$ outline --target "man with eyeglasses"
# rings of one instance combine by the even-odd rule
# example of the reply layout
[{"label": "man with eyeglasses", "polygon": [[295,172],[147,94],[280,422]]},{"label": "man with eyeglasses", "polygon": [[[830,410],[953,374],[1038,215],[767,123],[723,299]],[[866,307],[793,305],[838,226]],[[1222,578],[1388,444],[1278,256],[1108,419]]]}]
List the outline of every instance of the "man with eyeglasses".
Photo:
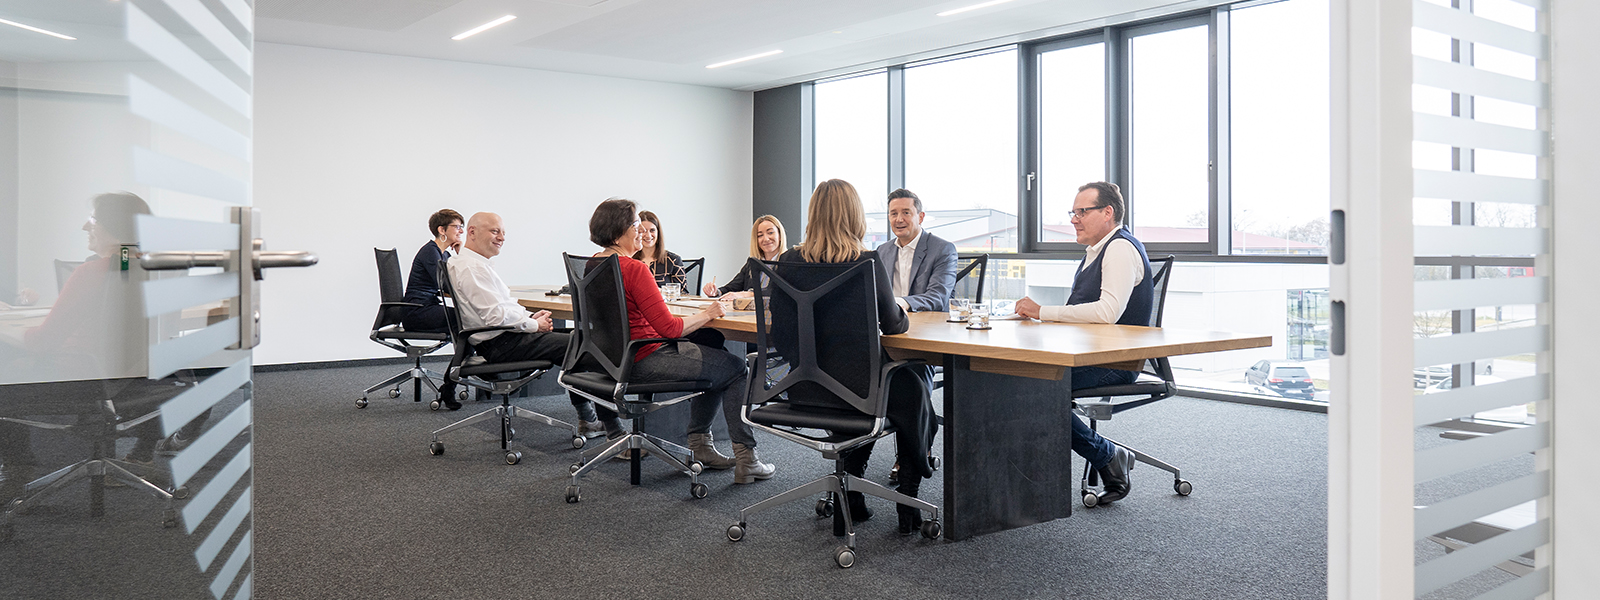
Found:
[{"label": "man with eyeglasses", "polygon": [[[1106,182],[1094,182],[1081,186],[1074,200],[1071,221],[1077,233],[1077,242],[1087,247],[1065,306],[1042,306],[1026,296],[1016,303],[1016,313],[1035,319],[1071,323],[1107,323],[1148,326],[1154,299],[1154,289],[1150,264],[1143,244],[1121,226],[1126,210],[1118,185]],[[1105,439],[1074,414],[1072,447],[1075,452],[1090,462],[1105,483],[1105,491],[1098,497],[1101,504],[1123,499],[1131,488],[1129,473],[1135,461],[1133,453]],[[1072,371],[1072,388],[1076,389],[1133,383],[1138,373],[1099,367],[1074,367]]]}]

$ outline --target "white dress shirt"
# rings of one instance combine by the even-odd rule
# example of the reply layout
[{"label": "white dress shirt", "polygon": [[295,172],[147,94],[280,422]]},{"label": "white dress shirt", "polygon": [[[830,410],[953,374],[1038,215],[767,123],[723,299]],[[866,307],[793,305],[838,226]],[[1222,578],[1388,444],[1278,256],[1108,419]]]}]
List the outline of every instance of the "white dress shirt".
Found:
[{"label": "white dress shirt", "polygon": [[[446,263],[454,291],[453,299],[457,306],[463,329],[470,329],[499,326],[509,326],[520,332],[538,332],[540,323],[531,318],[531,314],[511,296],[509,287],[501,280],[489,259],[468,248],[463,248],[460,254]],[[476,333],[469,339],[474,343],[480,343],[499,335],[502,331]]]},{"label": "white dress shirt", "polygon": [[909,312],[909,303],[903,298],[910,294],[910,289],[913,265],[916,248],[925,231],[920,231],[909,244],[901,245],[899,239],[896,237],[897,254],[896,265],[892,279],[892,291],[896,302],[904,311]]},{"label": "white dress shirt", "polygon": [[[1083,304],[1063,306],[1041,306],[1040,311],[1040,320],[1074,323],[1114,323],[1121,318],[1134,288],[1144,278],[1144,268],[1138,252],[1131,242],[1113,236],[1120,226],[1088,248],[1082,264],[1088,265],[1104,252],[1104,257],[1101,263],[1101,293],[1098,301]],[[1113,240],[1117,243],[1107,243]]]}]

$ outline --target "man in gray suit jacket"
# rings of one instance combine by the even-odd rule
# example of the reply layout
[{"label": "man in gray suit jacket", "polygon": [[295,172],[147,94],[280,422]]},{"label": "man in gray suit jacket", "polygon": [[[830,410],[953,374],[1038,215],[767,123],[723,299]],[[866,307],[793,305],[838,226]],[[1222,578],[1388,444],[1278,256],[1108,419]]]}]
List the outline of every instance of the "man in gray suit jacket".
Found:
[{"label": "man in gray suit jacket", "polygon": [[946,311],[955,281],[957,270],[957,252],[953,244],[925,231],[921,226],[925,216],[920,198],[908,190],[898,189],[889,195],[888,211],[890,226],[896,238],[876,248],[880,261],[888,272],[896,301],[906,312],[927,311]]}]

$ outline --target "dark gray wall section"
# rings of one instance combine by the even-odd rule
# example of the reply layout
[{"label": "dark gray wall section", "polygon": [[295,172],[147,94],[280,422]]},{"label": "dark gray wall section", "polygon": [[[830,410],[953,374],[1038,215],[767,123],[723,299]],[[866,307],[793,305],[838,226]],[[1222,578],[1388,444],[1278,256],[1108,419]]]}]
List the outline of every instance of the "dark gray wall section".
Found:
[{"label": "dark gray wall section", "polygon": [[812,90],[810,84],[795,84],[789,86],[756,92],[754,96],[753,149],[753,180],[752,221],[759,215],[772,214],[784,223],[790,244],[798,244],[803,237],[805,204],[813,185],[813,152],[810,133],[812,126]]}]

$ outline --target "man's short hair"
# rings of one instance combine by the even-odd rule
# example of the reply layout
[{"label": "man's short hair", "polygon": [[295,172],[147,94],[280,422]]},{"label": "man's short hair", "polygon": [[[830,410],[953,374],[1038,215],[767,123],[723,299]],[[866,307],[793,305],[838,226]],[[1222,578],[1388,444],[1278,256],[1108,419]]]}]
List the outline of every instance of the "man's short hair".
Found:
[{"label": "man's short hair", "polygon": [[1115,221],[1119,224],[1124,223],[1125,202],[1118,185],[1108,182],[1098,181],[1085,184],[1077,190],[1081,192],[1091,189],[1097,190],[1097,205],[1101,207],[1108,206],[1112,207]]},{"label": "man's short hair", "polygon": [[634,224],[636,205],[633,201],[620,198],[610,198],[601,203],[594,211],[589,224],[590,241],[603,248],[610,247]]},{"label": "man's short hair", "polygon": [[442,209],[430,216],[428,223],[431,236],[438,238],[441,234],[439,228],[448,226],[455,221],[460,221],[464,226],[467,220],[458,212],[447,208]]},{"label": "man's short hair", "polygon": [[900,188],[895,190],[889,194],[888,201],[891,202],[895,199],[902,198],[909,198],[913,200],[914,206],[918,213],[924,212],[923,204],[919,197],[914,193],[904,188]]}]

